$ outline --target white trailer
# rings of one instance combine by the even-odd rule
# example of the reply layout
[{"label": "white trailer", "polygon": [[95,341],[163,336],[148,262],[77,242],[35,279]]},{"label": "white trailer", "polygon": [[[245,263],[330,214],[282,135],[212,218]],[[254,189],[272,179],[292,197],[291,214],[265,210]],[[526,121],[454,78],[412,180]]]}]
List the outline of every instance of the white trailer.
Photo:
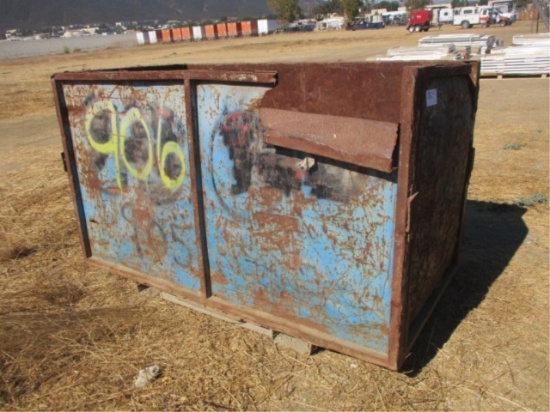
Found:
[{"label": "white trailer", "polygon": [[317,23],[317,30],[340,30],[344,28],[344,24],[345,22],[344,17],[333,17],[329,18],[326,18],[321,21]]},{"label": "white trailer", "polygon": [[144,45],[145,43],[144,33],[142,32],[137,32],[136,35],[138,44],[140,45]]},{"label": "white trailer", "polygon": [[265,35],[270,34],[276,31],[279,27],[279,25],[276,20],[261,19],[259,20],[258,21],[258,35]]},{"label": "white trailer", "polygon": [[193,39],[196,41],[202,40],[206,38],[206,35],[204,26],[194,26],[192,27],[193,35]]},{"label": "white trailer", "polygon": [[149,38],[150,43],[152,44],[157,43],[157,36],[156,31],[153,30],[148,32]]}]

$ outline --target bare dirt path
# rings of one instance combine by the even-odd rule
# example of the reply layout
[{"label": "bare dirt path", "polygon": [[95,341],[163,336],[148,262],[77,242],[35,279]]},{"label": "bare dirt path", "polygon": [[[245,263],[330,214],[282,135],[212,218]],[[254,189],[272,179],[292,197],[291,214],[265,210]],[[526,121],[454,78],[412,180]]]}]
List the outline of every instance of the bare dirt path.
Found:
[{"label": "bare dirt path", "polygon": [[[549,410],[548,203],[541,203],[549,191],[549,79],[482,80],[475,134],[476,160],[468,197],[464,246],[459,271],[428,324],[406,366],[407,374],[398,374],[325,350],[309,358],[274,346],[268,339],[138,292],[134,284],[87,265],[80,250],[77,225],[66,179],[59,157],[61,145],[49,79],[54,72],[162,64],[295,61],[361,61],[398,45],[414,45],[423,34],[409,34],[402,27],[375,31],[292,34],[260,38],[186,44],[154,45],[127,49],[0,61],[0,280],[0,410],[74,409],[227,410]],[[133,380],[139,369],[158,362],[165,372],[155,384],[142,390],[133,389]],[[530,23],[522,22],[511,27],[473,30],[495,34],[509,44],[513,34],[530,32]],[[441,33],[463,33],[456,28],[444,27]]]}]

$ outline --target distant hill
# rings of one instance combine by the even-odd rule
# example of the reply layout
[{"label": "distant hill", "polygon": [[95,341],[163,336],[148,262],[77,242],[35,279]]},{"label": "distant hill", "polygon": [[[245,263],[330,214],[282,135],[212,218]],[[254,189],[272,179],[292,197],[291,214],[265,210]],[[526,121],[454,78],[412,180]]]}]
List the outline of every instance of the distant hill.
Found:
[{"label": "distant hill", "polygon": [[225,17],[254,17],[268,14],[267,0],[0,0],[0,31],[18,28],[22,29],[55,26],[64,26],[72,24],[105,23],[113,23],[121,21],[183,20],[196,20]]}]

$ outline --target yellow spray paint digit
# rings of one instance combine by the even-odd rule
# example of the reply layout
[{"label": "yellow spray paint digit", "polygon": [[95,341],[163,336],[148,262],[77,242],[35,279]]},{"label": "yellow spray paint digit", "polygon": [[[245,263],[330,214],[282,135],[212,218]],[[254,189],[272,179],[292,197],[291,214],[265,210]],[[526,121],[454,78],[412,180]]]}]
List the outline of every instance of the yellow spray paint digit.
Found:
[{"label": "yellow spray paint digit", "polygon": [[[160,166],[160,172],[161,178],[165,186],[173,191],[179,188],[183,182],[186,169],[185,161],[183,153],[180,146],[176,142],[169,141],[163,146],[162,151]],[[178,176],[174,179],[167,175],[165,171],[165,166],[167,159],[170,154],[174,154],[178,158],[181,163],[181,170]]]},{"label": "yellow spray paint digit", "polygon": [[[171,141],[167,142],[161,147],[161,135],[162,127],[161,129],[162,117],[159,116],[157,131],[157,158],[161,180],[167,188],[173,191],[177,190],[182,185],[186,171],[186,166],[183,152],[180,146],[175,142]],[[175,155],[179,160],[181,164],[181,169],[179,175],[174,179],[167,175],[165,170],[166,163],[170,154]]]},{"label": "yellow spray paint digit", "polygon": [[[101,100],[93,103],[89,108],[86,114],[86,134],[91,146],[100,153],[108,155],[114,154],[116,180],[118,187],[122,190],[122,185],[120,169],[120,157],[130,174],[141,180],[147,180],[153,168],[153,149],[151,137],[145,120],[137,108],[131,108],[122,118],[119,129],[117,123],[118,114],[112,102],[108,100]],[[169,141],[162,145],[162,117],[160,117],[157,128],[156,154],[160,177],[163,183],[168,189],[175,191],[182,185],[186,171],[184,154],[181,147],[175,142]],[[146,137],[147,160],[143,168],[139,169],[133,166],[127,158],[125,150],[126,139],[132,135],[132,129],[138,124],[142,126]],[[170,156],[175,155],[181,164],[181,169],[178,175],[174,178],[166,173],[166,166]],[[104,116],[108,116],[110,131],[108,138],[105,142],[98,141],[96,135],[101,132],[106,133],[104,121]],[[94,128],[94,122],[100,122],[99,127]]]},{"label": "yellow spray paint digit", "polygon": [[[120,154],[124,162],[129,173],[141,180],[146,180],[151,172],[153,165],[153,149],[151,139],[147,125],[141,114],[137,108],[132,108],[126,113],[121,122],[120,129],[120,141],[119,146]],[[130,128],[136,124],[136,123],[141,124],[145,132],[147,139],[147,160],[143,169],[139,170],[132,165],[128,160],[124,149],[125,147],[125,141],[130,133]]]},{"label": "yellow spray paint digit", "polygon": [[[117,185],[122,189],[120,173],[118,150],[118,140],[117,113],[112,102],[105,100],[93,102],[87,111],[85,125],[88,140],[92,147],[100,153],[108,155],[113,153],[115,161],[115,170]],[[98,142],[94,136],[93,124],[95,119],[102,120],[100,119],[107,114],[109,115],[110,127],[110,134],[109,139],[105,142]]]}]

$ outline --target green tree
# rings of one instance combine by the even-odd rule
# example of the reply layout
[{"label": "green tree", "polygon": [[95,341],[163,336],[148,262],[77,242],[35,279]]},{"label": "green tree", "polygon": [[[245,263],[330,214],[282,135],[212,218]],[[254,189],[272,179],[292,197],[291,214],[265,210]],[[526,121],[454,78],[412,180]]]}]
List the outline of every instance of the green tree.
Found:
[{"label": "green tree", "polygon": [[341,0],[345,16],[350,21],[354,19],[357,15],[359,11],[359,7],[363,4],[361,0]]},{"label": "green tree", "polygon": [[515,2],[517,7],[526,7],[528,3],[532,3],[532,1],[530,0],[516,0],[516,2]]},{"label": "green tree", "polygon": [[406,6],[408,10],[420,10],[424,9],[426,5],[432,4],[432,0],[406,0]]},{"label": "green tree", "polygon": [[317,16],[326,15],[334,13],[342,15],[344,11],[341,0],[329,0],[324,2],[319,3],[314,9],[313,7],[312,14]]},{"label": "green tree", "polygon": [[377,8],[384,9],[388,11],[397,11],[399,7],[399,3],[398,1],[394,1],[382,0],[376,4]]},{"label": "green tree", "polygon": [[268,0],[268,7],[278,15],[279,19],[283,20],[287,22],[291,22],[303,16],[303,12],[299,4],[299,0]]},{"label": "green tree", "polygon": [[468,6],[469,5],[467,0],[452,0],[451,5],[453,9],[455,8]]}]

